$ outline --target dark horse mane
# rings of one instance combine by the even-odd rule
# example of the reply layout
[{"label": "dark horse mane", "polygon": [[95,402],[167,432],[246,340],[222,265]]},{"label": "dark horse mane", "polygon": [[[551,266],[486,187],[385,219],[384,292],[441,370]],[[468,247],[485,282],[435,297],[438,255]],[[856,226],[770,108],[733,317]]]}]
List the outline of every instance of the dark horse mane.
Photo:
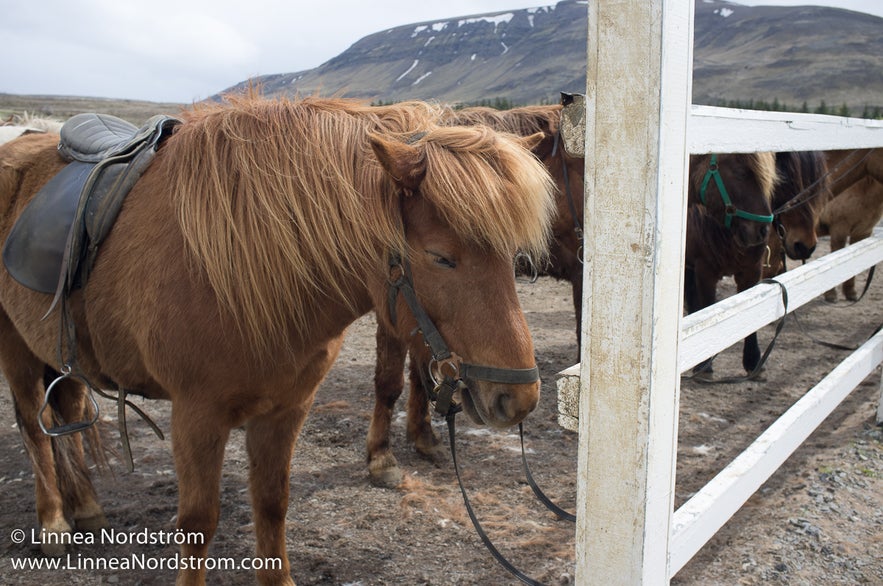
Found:
[{"label": "dark horse mane", "polygon": [[807,209],[809,213],[816,214],[831,197],[830,186],[830,178],[827,172],[826,160],[823,151],[799,151],[797,152],[780,152],[776,154],[776,165],[780,176],[784,179],[778,183],[773,194],[772,204],[774,211],[788,204],[790,208],[802,207]]}]

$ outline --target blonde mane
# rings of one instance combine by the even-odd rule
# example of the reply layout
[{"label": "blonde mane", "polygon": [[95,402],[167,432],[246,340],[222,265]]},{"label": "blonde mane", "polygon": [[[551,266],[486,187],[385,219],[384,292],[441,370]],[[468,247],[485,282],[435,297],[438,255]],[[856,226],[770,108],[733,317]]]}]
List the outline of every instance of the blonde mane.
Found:
[{"label": "blonde mane", "polygon": [[178,223],[196,265],[205,273],[222,306],[231,312],[245,335],[261,349],[299,337],[307,330],[316,297],[334,298],[358,313],[352,302],[357,291],[364,290],[366,271],[383,270],[387,251],[404,246],[397,188],[374,156],[368,137],[375,132],[423,148],[427,171],[419,191],[462,238],[485,246],[490,254],[510,254],[518,247],[534,251],[545,251],[552,208],[549,179],[543,167],[513,139],[482,128],[439,127],[440,108],[416,101],[381,108],[341,99],[266,100],[251,96],[228,98],[224,103],[198,105],[183,115],[184,122],[164,146],[167,178],[178,213]]}]

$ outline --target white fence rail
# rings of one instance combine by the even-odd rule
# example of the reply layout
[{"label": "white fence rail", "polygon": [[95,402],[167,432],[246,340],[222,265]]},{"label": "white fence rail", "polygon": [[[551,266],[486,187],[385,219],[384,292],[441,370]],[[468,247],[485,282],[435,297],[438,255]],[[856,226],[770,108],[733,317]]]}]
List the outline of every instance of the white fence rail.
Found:
[{"label": "white fence rail", "polygon": [[[781,292],[777,285],[761,283],[741,293],[722,300],[714,305],[682,318],[678,362],[680,372],[684,372],[743,338],[784,315]],[[788,297],[788,311],[791,312],[849,278],[883,261],[883,229],[877,229],[872,237],[788,271],[775,279],[786,287]]]},{"label": "white fence rail", "polygon": [[[780,289],[774,285],[760,286],[682,319],[682,287],[688,153],[845,149],[883,146],[883,122],[802,114],[753,112],[691,105],[693,0],[595,0],[588,4],[588,61],[586,103],[585,259],[581,363],[561,374],[559,389],[571,387],[560,407],[567,412],[561,421],[579,427],[576,568],[576,584],[666,584],[855,386],[883,360],[883,334],[877,334],[811,390],[712,481],[675,512],[673,507],[680,373],[784,314]],[[788,289],[790,310],[883,259],[883,237],[878,230],[874,237],[779,277]],[[739,325],[730,318],[739,311]]]}]

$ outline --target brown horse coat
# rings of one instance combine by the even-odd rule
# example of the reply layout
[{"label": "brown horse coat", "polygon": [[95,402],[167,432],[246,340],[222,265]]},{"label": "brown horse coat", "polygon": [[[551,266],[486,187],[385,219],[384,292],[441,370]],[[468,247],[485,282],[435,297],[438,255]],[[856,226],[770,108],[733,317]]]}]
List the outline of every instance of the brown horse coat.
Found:
[{"label": "brown horse coat", "polygon": [[[819,214],[817,229],[820,235],[829,235],[832,252],[868,237],[883,215],[883,149],[862,149],[854,151],[827,151],[826,155],[829,167],[832,171],[831,188],[833,197],[826,204]],[[841,284],[844,298],[855,301],[858,297],[855,287],[855,279],[851,278]],[[825,297],[829,302],[837,299],[836,288],[826,292]]]}]

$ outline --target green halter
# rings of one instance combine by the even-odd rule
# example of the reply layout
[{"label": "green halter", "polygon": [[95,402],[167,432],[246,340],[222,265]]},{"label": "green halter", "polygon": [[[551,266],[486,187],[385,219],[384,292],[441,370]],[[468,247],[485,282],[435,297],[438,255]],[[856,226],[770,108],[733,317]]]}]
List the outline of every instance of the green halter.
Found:
[{"label": "green halter", "polygon": [[708,170],[705,175],[700,188],[700,199],[703,204],[707,206],[706,195],[706,189],[713,176],[725,208],[725,227],[730,229],[733,216],[747,220],[765,223],[773,223],[774,215],[765,215],[753,214],[739,209],[734,206],[725,187],[721,176],[718,169],[717,158],[717,154],[712,154]]}]

